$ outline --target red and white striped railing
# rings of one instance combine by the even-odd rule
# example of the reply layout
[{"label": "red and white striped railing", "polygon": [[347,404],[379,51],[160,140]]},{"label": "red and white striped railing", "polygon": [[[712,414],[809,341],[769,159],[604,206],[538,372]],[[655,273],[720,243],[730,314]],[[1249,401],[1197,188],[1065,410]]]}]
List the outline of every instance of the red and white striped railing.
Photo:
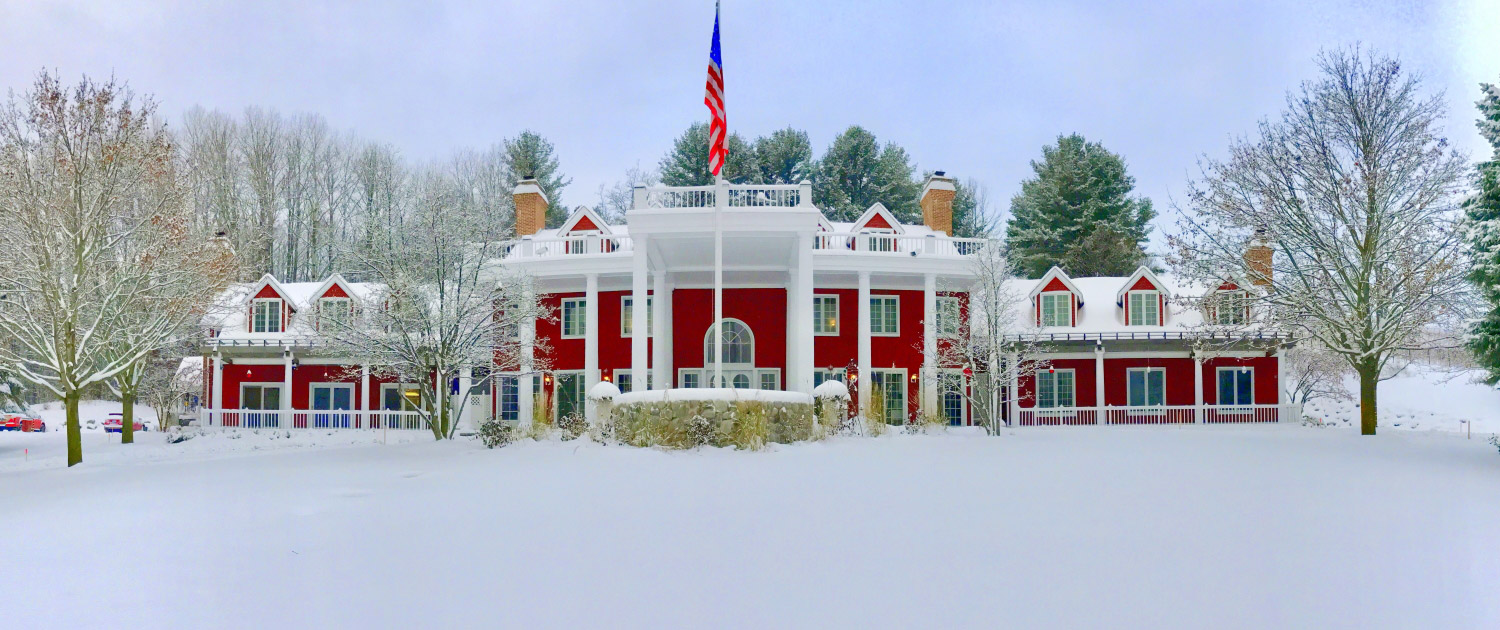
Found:
[{"label": "red and white striped railing", "polygon": [[1132,425],[1258,423],[1273,423],[1281,421],[1283,417],[1293,419],[1276,404],[1261,405],[1147,406],[1041,408],[1022,408],[1017,410],[1016,426]]},{"label": "red and white striped railing", "polygon": [[278,410],[266,411],[238,409],[213,410],[204,408],[199,414],[200,425],[232,428],[267,429],[373,429],[416,430],[428,428],[427,420],[421,413],[413,411],[342,411]]}]

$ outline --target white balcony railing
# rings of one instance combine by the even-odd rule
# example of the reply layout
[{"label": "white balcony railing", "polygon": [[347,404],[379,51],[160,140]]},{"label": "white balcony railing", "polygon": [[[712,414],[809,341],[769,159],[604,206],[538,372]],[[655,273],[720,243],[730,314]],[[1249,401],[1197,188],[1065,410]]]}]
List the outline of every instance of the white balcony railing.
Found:
[{"label": "white balcony railing", "polygon": [[883,253],[908,256],[917,255],[960,257],[974,254],[989,241],[985,239],[948,237],[932,234],[917,236],[901,235],[886,233],[822,232],[814,238],[814,249],[826,253],[844,252],[857,253]]},{"label": "white balcony railing", "polygon": [[812,207],[811,183],[798,184],[777,184],[765,185],[723,184],[703,186],[665,187],[638,187],[634,189],[633,209],[703,209],[719,207],[730,208],[779,208]]},{"label": "white balcony railing", "polygon": [[1159,406],[1079,407],[1057,408],[1018,408],[1015,424],[1019,426],[1055,426],[1106,425],[1265,423],[1272,423],[1295,419],[1282,409],[1282,404],[1220,406],[1213,405]]},{"label": "white balcony railing", "polygon": [[585,255],[623,255],[633,251],[633,243],[629,235],[607,235],[592,234],[575,236],[539,238],[529,237],[503,243],[501,257],[505,259],[530,259]]},{"label": "white balcony railing", "polygon": [[199,411],[199,423],[203,426],[217,426],[230,428],[267,429],[367,429],[424,430],[428,428],[427,420],[417,411],[370,411],[262,410],[230,409],[219,410],[203,409]]}]

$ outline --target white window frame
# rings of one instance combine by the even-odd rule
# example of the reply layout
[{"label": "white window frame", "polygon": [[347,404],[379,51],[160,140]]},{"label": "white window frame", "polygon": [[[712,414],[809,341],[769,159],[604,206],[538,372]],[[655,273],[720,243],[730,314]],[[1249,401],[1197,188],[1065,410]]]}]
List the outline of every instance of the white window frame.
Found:
[{"label": "white window frame", "polygon": [[[282,382],[241,382],[239,393],[240,394],[238,408],[242,410],[248,410],[245,406],[245,391],[247,387],[258,387],[263,389],[272,388],[277,389],[280,393],[278,396],[278,403],[286,402],[279,397],[289,395],[285,390],[285,384]],[[283,405],[278,405],[277,409],[257,409],[249,411],[278,411],[282,409]]]},{"label": "white window frame", "polygon": [[[633,338],[633,295],[621,295],[621,338]],[[646,307],[647,313],[647,337],[651,338],[653,334],[654,317],[653,300],[654,296],[648,295]]]},{"label": "white window frame", "polygon": [[[1166,391],[1165,367],[1133,367],[1127,369],[1126,388],[1127,392],[1126,401],[1127,407],[1138,409],[1147,409],[1165,406]],[[1145,374],[1142,382],[1146,390],[1142,398],[1146,401],[1144,405],[1135,405],[1131,403],[1130,374],[1141,373]],[[1161,402],[1156,404],[1150,403],[1150,373],[1161,373]]]},{"label": "white window frame", "polygon": [[[587,298],[563,298],[559,307],[560,325],[560,339],[581,339],[586,337],[588,324],[587,319]],[[579,330],[575,333],[569,333],[568,313],[572,310],[577,315]]]},{"label": "white window frame", "polygon": [[[384,409],[386,392],[391,389],[396,389],[401,397],[405,400],[405,392],[409,390],[418,390],[420,395],[421,386],[416,383],[381,383],[379,391],[379,396],[375,402],[374,406],[374,410],[379,411],[404,412],[415,412],[419,409],[408,409],[404,403],[401,409]],[[420,405],[420,399],[415,403]]]},{"label": "white window frame", "polygon": [[[1160,298],[1161,292],[1154,290],[1133,290],[1127,292],[1126,297],[1129,315],[1127,325],[1132,326],[1160,326],[1163,322],[1161,309],[1162,303]],[[1153,321],[1147,323],[1144,316],[1139,317],[1141,323],[1137,323],[1137,314],[1145,311],[1140,307],[1148,304],[1156,316]],[[1141,298],[1140,305],[1135,304],[1137,296]]]},{"label": "white window frame", "polygon": [[[1230,411],[1235,411],[1247,413],[1251,411],[1255,398],[1255,378],[1253,366],[1218,366],[1215,372],[1215,406],[1222,408],[1228,407]],[[1221,389],[1222,381],[1221,374],[1226,372],[1241,373],[1248,373],[1250,382],[1250,402],[1244,402],[1236,401],[1232,403],[1226,403],[1224,399],[1224,393]]]},{"label": "white window frame", "polygon": [[960,400],[959,426],[970,426],[970,414],[967,390],[970,385],[964,376],[962,368],[943,368],[938,370],[939,381],[936,385],[938,413],[946,415],[945,404],[945,388],[950,379],[956,379],[958,384]]},{"label": "white window frame", "polygon": [[[814,385],[815,387],[826,381],[831,380],[837,381],[843,384],[846,375],[845,370],[836,368],[816,368],[814,371]],[[821,375],[822,381],[817,380]]]},{"label": "white window frame", "polygon": [[[900,337],[901,322],[900,295],[870,295],[870,333],[872,337]],[[895,313],[895,331],[877,330],[876,323],[880,315],[884,315],[884,311],[878,314],[875,306],[876,302],[888,302]]]},{"label": "white window frame", "polygon": [[[284,300],[280,298],[254,298],[252,302],[251,320],[249,328],[251,333],[279,333],[285,331],[284,312]],[[260,308],[264,305],[271,305],[271,312],[275,315],[277,326],[275,330],[257,330],[257,326]],[[269,313],[265,321],[269,329],[270,321]]]},{"label": "white window frame", "polygon": [[344,382],[312,382],[308,384],[308,411],[340,411],[338,410],[317,410],[313,409],[315,398],[315,390],[320,387],[327,387],[331,389],[345,389],[349,390],[350,396],[350,404],[351,410],[354,410],[358,402],[355,395],[357,392],[357,384]]},{"label": "white window frame", "polygon": [[561,407],[561,384],[564,377],[576,377],[579,389],[576,411],[581,414],[586,413],[587,405],[587,393],[588,385],[585,381],[585,370],[557,370],[552,372],[552,401],[551,417],[555,420],[560,420],[562,417],[560,413]]},{"label": "white window frame", "polygon": [[[634,373],[632,369],[621,368],[613,371],[614,377],[614,384],[623,393],[634,391]],[[648,390],[654,383],[653,374],[654,370],[646,369],[646,381]],[[630,380],[630,390],[621,385],[624,380]]]},{"label": "white window frame", "polygon": [[352,324],[354,320],[353,315],[353,302],[351,298],[343,297],[324,297],[319,299],[318,306],[317,326],[318,330],[322,331],[322,325],[329,312],[328,307],[333,304],[337,303],[342,304],[344,309],[345,325],[346,327]]},{"label": "white window frame", "polygon": [[[1248,324],[1249,297],[1248,292],[1242,289],[1217,290],[1214,305],[1213,322],[1217,325],[1224,325],[1229,326]],[[1235,313],[1235,321],[1224,322],[1225,313]]]},{"label": "white window frame", "polygon": [[864,237],[867,246],[866,251],[875,252],[892,252],[896,251],[895,240],[896,231],[892,228],[875,228],[865,227],[860,229],[860,233],[864,235],[873,235]]},{"label": "white window frame", "polygon": [[775,368],[760,368],[755,370],[755,382],[751,385],[756,389],[764,389],[765,379],[768,376],[772,377],[772,386],[769,391],[781,391],[781,383],[780,370]]},{"label": "white window frame", "polygon": [[[956,338],[960,336],[962,315],[961,302],[958,297],[948,296],[937,296],[934,316],[937,336],[944,338]],[[952,313],[947,315],[944,313],[951,308]]]},{"label": "white window frame", "polygon": [[[1052,369],[1044,371],[1037,371],[1034,384],[1035,408],[1044,410],[1067,409],[1074,409],[1077,404],[1077,386],[1076,369]],[[1068,374],[1071,385],[1071,390],[1068,397],[1070,401],[1070,405],[1057,405],[1045,406],[1042,394],[1042,381],[1044,376],[1055,378],[1064,373]],[[1056,403],[1058,389],[1054,382],[1053,389],[1053,398]]]},{"label": "white window frame", "polygon": [[[901,425],[906,423],[910,412],[910,408],[908,376],[906,368],[871,368],[872,374],[882,374],[882,380],[887,380],[892,376],[896,377],[902,401],[901,406],[895,410],[899,415],[898,422],[892,422],[891,415],[890,397],[888,393],[883,392],[886,406],[882,414],[887,424]],[[873,377],[870,382],[872,391],[876,385]]]},{"label": "white window frame", "polygon": [[[813,298],[813,305],[814,331],[815,336],[836,336],[840,335],[839,294],[815,294]],[[823,316],[827,313],[820,312],[819,305],[821,301],[825,304],[824,311],[828,301],[832,301],[832,330],[822,330],[828,320]]]},{"label": "white window frame", "polygon": [[[1038,294],[1038,321],[1040,327],[1070,327],[1074,325],[1073,300],[1073,294],[1069,291],[1049,291]],[[1053,302],[1053,313],[1059,312],[1055,302],[1058,297],[1065,298],[1063,308],[1066,312],[1067,323],[1063,324],[1048,323],[1047,315],[1049,301]]]},{"label": "white window frame", "polygon": [[[678,387],[686,389],[694,389],[703,387],[703,381],[702,370],[699,368],[679,368],[678,373]],[[693,385],[689,386],[687,382],[689,375],[696,381]]]},{"label": "white window frame", "polygon": [[[528,378],[514,373],[501,373],[493,375],[496,381],[493,388],[496,397],[493,401],[496,417],[504,422],[520,422],[520,393],[519,382],[521,378]],[[513,392],[515,399],[514,418],[507,418],[506,401],[507,390]]]},{"label": "white window frame", "polygon": [[[739,319],[726,317],[721,320],[722,323],[733,323],[742,326],[748,337],[749,362],[733,362],[725,361],[721,364],[727,369],[745,369],[754,367],[756,348],[756,338],[753,329],[745,322]],[[712,370],[714,363],[708,354],[714,350],[713,337],[714,333],[719,332],[722,336],[720,325],[710,325],[704,336],[704,365],[706,370]]]}]

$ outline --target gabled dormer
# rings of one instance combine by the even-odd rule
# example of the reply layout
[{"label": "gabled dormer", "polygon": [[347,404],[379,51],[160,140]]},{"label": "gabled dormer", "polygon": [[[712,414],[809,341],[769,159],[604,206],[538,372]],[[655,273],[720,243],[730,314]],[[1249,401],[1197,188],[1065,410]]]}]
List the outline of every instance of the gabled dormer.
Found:
[{"label": "gabled dormer", "polygon": [[315,329],[325,333],[325,325],[337,327],[352,322],[354,310],[354,291],[341,274],[335,273],[313,292],[311,306],[316,314]]},{"label": "gabled dormer", "polygon": [[[617,244],[614,240],[607,237],[613,233],[611,226],[589,207],[580,205],[573,212],[563,223],[557,232],[558,236],[570,239],[566,241],[567,253],[571,254],[592,253],[606,253],[614,251]],[[579,238],[591,236],[602,237],[595,239]],[[590,249],[591,244],[598,244],[594,249]]]},{"label": "gabled dormer", "polygon": [[295,310],[288,298],[288,294],[271,274],[266,274],[251,288],[247,317],[247,331],[253,333],[281,333],[285,331],[287,323]]},{"label": "gabled dormer", "polygon": [[858,232],[904,234],[904,228],[894,215],[882,204],[878,202],[873,205],[854,222],[853,231]]},{"label": "gabled dormer", "polygon": [[1034,323],[1040,327],[1076,327],[1079,317],[1079,312],[1083,306],[1083,294],[1061,268],[1054,266],[1041,278],[1028,296],[1034,311]]},{"label": "gabled dormer", "polygon": [[1250,318],[1250,298],[1249,291],[1243,288],[1239,281],[1229,277],[1223,277],[1217,287],[1204,296],[1206,307],[1205,315],[1209,323],[1216,325],[1233,326],[1247,324]]},{"label": "gabled dormer", "polygon": [[1141,266],[1123,283],[1117,295],[1117,305],[1123,309],[1123,320],[1126,326],[1165,326],[1167,311],[1167,304],[1171,296],[1169,289],[1148,267]]}]

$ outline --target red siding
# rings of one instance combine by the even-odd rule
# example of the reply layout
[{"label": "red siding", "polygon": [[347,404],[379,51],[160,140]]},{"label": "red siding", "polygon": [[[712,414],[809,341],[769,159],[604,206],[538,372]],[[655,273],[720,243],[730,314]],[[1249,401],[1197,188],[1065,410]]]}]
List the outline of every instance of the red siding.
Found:
[{"label": "red siding", "polygon": [[[786,290],[777,288],[744,288],[723,290],[723,317],[742,320],[749,326],[753,335],[756,367],[781,369],[783,382],[785,378],[787,317]],[[704,368],[704,345],[713,314],[713,291],[709,289],[676,289],[673,294],[673,346],[674,368]]]},{"label": "red siding", "polygon": [[1158,287],[1152,283],[1150,281],[1146,276],[1142,276],[1131,286],[1129,290],[1158,290]]},{"label": "red siding", "polygon": [[584,354],[585,342],[584,338],[561,339],[562,300],[566,298],[582,298],[586,294],[580,293],[555,293],[543,295],[539,302],[554,315],[550,318],[538,321],[536,325],[536,339],[546,342],[539,354],[539,359],[548,359],[542,363],[552,370],[581,370],[584,366]]},{"label": "red siding", "polygon": [[1105,404],[1112,406],[1125,406],[1128,402],[1128,392],[1127,379],[1129,369],[1151,367],[1164,368],[1165,390],[1165,405],[1195,405],[1193,372],[1194,362],[1189,358],[1127,358],[1111,359],[1106,355],[1104,370],[1105,376]]},{"label": "red siding", "polygon": [[1217,404],[1217,367],[1248,366],[1254,370],[1254,404],[1274,404],[1278,402],[1278,366],[1276,357],[1256,357],[1244,359],[1224,358],[1210,359],[1204,362],[1204,371],[1203,384],[1205,404]]},{"label": "red siding", "polygon": [[590,230],[597,231],[601,229],[586,216],[584,216],[579,218],[578,222],[574,224],[570,231],[588,231]]},{"label": "red siding", "polygon": [[280,364],[263,365],[228,364],[223,366],[224,385],[223,396],[223,408],[228,409],[235,409],[240,407],[240,388],[243,383],[258,383],[281,384],[284,379],[284,366]]},{"label": "red siding", "polygon": [[256,294],[252,297],[258,299],[270,298],[283,299],[285,298],[277,292],[272,285],[267,284]]},{"label": "red siding", "polygon": [[870,218],[863,226],[858,226],[861,228],[884,229],[893,229],[893,226],[881,215],[877,213]]},{"label": "red siding", "polygon": [[[599,363],[602,376],[610,376],[613,381],[613,371],[619,369],[627,370],[632,368],[633,338],[622,336],[621,331],[623,317],[622,306],[624,297],[631,295],[631,291],[600,291],[599,296]],[[648,340],[648,366],[651,366],[650,355],[653,340]],[[644,324],[640,327],[644,332]]]},{"label": "red siding", "polygon": [[328,288],[321,297],[334,298],[346,298],[350,297],[339,284],[335,283]]},{"label": "red siding", "polygon": [[[1074,369],[1075,387],[1075,405],[1082,407],[1095,407],[1096,400],[1095,396],[1096,388],[1095,359],[1054,359],[1047,364],[1050,369]],[[1019,406],[1023,408],[1031,408],[1036,406],[1036,377],[1031,374],[1022,374],[1018,380],[1018,396]]]}]

